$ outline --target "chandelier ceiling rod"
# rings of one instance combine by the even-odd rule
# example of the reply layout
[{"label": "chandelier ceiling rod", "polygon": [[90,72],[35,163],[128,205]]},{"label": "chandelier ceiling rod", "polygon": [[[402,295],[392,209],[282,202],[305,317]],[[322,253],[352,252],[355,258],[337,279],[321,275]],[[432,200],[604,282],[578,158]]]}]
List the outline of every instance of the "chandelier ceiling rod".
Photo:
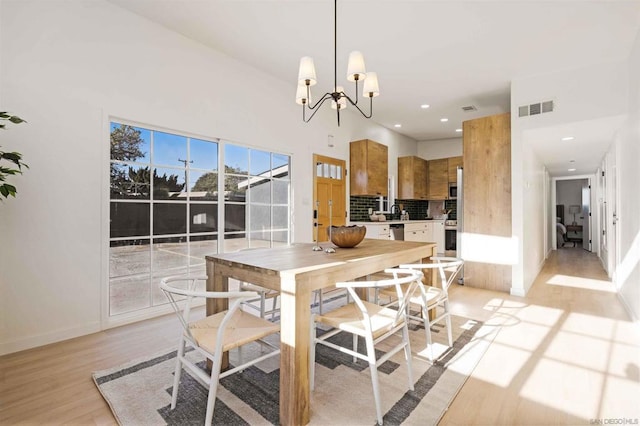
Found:
[{"label": "chandelier ceiling rod", "polygon": [[[356,94],[354,102],[345,92],[343,88],[337,85],[337,0],[334,0],[334,82],[333,91],[326,93],[311,107],[311,86],[317,84],[314,64],[311,57],[301,57],[298,80],[298,88],[296,94],[296,103],[302,105],[304,123],[309,122],[326,100],[331,99],[332,108],[336,109],[338,126],[340,125],[340,110],[346,108],[348,102],[352,105],[366,118],[372,118],[372,101],[379,93],[377,74],[373,72],[366,73],[363,56],[360,52],[354,51],[349,56],[347,80],[355,82]],[[370,103],[368,115],[358,107],[358,80],[365,80],[362,96],[369,97]],[[306,115],[307,109],[313,112],[307,119]]]}]

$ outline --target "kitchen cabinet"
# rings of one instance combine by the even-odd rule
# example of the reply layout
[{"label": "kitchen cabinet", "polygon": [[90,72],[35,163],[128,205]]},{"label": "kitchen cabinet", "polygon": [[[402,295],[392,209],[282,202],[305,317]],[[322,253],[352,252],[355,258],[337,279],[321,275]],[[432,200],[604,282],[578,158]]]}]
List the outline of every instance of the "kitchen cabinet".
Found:
[{"label": "kitchen cabinet", "polygon": [[448,182],[453,183],[457,182],[457,170],[458,166],[463,166],[463,159],[462,155],[457,157],[451,157],[447,158],[448,166]]},{"label": "kitchen cabinet", "polygon": [[366,232],[365,238],[372,239],[376,239],[389,240],[391,239],[390,234],[390,226],[387,224],[366,224],[365,226],[367,231]]},{"label": "kitchen cabinet", "polygon": [[511,289],[512,269],[507,260],[514,259],[513,246],[511,208],[511,120],[509,112],[463,122],[464,199],[463,210],[464,219],[463,233],[480,236],[477,244],[462,247],[465,254],[464,284],[469,286],[507,292]]},{"label": "kitchen cabinet", "polygon": [[448,162],[447,158],[432,160],[428,161],[428,199],[433,200],[443,200],[448,199]]},{"label": "kitchen cabinet", "polygon": [[429,242],[433,242],[433,227],[432,223],[420,222],[422,223],[406,223],[404,226],[404,241]]},{"label": "kitchen cabinet", "polygon": [[440,254],[444,254],[445,250],[445,236],[444,221],[434,221],[432,224],[433,231],[432,234],[433,237],[432,242],[436,242],[436,252]]},{"label": "kitchen cabinet", "polygon": [[388,147],[384,145],[371,140],[366,139],[364,140],[354,141],[350,143],[350,192],[351,196],[388,196]]},{"label": "kitchen cabinet", "polygon": [[412,156],[398,157],[398,199],[410,199],[423,200],[427,199],[428,193],[428,162],[420,157]]}]

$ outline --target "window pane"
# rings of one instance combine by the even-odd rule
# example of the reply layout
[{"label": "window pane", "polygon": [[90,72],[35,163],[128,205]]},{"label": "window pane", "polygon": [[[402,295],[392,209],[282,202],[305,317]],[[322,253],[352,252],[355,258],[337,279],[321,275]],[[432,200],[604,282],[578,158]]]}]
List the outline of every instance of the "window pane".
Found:
[{"label": "window pane", "polygon": [[154,235],[177,234],[186,233],[186,204],[180,203],[172,203],[168,204],[160,203],[154,203],[153,233]]},{"label": "window pane", "polygon": [[111,202],[110,207],[110,237],[113,238],[119,237],[146,236],[150,235],[150,203],[135,203]]},{"label": "window pane", "polygon": [[276,177],[285,179],[289,179],[290,169],[290,157],[286,155],[278,154],[273,153],[272,157],[273,171],[273,177]]},{"label": "window pane", "polygon": [[254,181],[251,185],[250,192],[250,199],[251,203],[262,203],[269,204],[271,201],[271,181],[267,179],[253,178],[258,180]]},{"label": "window pane", "polygon": [[190,196],[192,200],[217,200],[217,196],[218,174],[215,172],[205,172],[190,170],[189,177],[190,182],[189,186],[190,190]]},{"label": "window pane", "polygon": [[281,180],[273,180],[273,204],[289,204],[290,186],[290,182]]},{"label": "window pane", "polygon": [[251,231],[267,230],[271,230],[271,207],[268,205],[262,205],[250,204],[250,225]]},{"label": "window pane", "polygon": [[229,173],[240,174],[248,174],[248,149],[234,145],[228,144],[225,147],[225,172]]},{"label": "window pane", "polygon": [[272,247],[288,245],[289,243],[289,231],[273,231],[273,240]]},{"label": "window pane", "polygon": [[114,241],[110,242],[109,257],[109,277],[118,277],[141,274],[150,272],[151,264],[149,239],[134,239],[136,240]]},{"label": "window pane", "polygon": [[188,165],[192,168],[211,170],[218,170],[218,143],[196,139],[191,139],[190,150],[190,158],[192,162]]},{"label": "window pane", "polygon": [[110,315],[116,315],[146,308],[150,306],[150,274],[142,274],[144,275],[130,276],[110,279],[109,285],[110,311]]},{"label": "window pane", "polygon": [[225,232],[245,231],[246,227],[246,206],[243,204],[225,204]]},{"label": "window pane", "polygon": [[285,206],[274,206],[273,209],[273,219],[274,217],[273,226],[274,229],[288,229],[290,222],[289,212],[289,208]]},{"label": "window pane", "polygon": [[185,163],[187,162],[187,137],[167,133],[156,131],[154,133],[153,158],[153,163],[158,164],[176,167],[179,166],[185,167]]},{"label": "window pane", "polygon": [[239,234],[225,234],[224,239],[224,243],[223,248],[225,253],[234,252],[238,251],[242,249],[248,248],[248,242],[244,233]]},{"label": "window pane", "polygon": [[111,160],[130,161],[149,164],[150,159],[150,147],[151,133],[149,130],[113,122],[111,122],[110,145]]},{"label": "window pane", "polygon": [[260,232],[250,232],[250,240],[249,244],[251,248],[267,247],[271,247],[271,230],[267,230]]},{"label": "window pane", "polygon": [[190,265],[205,265],[205,255],[217,254],[217,235],[206,235],[202,236],[190,236]]},{"label": "window pane", "polygon": [[112,199],[149,199],[150,189],[150,174],[148,166],[144,167],[126,164],[110,163],[110,191]]},{"label": "window pane", "polygon": [[218,217],[217,208],[218,208],[217,204],[197,204],[193,203],[190,207],[191,222],[190,223],[190,232],[196,233],[205,232],[213,232],[217,231],[217,221]]},{"label": "window pane", "polygon": [[271,163],[270,153],[268,152],[256,150],[250,150],[250,162],[251,166],[250,171],[250,175],[258,176],[271,177],[271,167],[270,163]]},{"label": "window pane", "polygon": [[230,175],[225,176],[225,200],[235,202],[244,202],[246,198],[246,192],[248,184],[248,180],[246,177]]},{"label": "window pane", "polygon": [[181,273],[175,268],[186,268],[188,264],[188,245],[186,236],[181,237],[159,238],[153,238],[152,267],[154,274],[159,271],[171,271],[167,275],[173,275]]},{"label": "window pane", "polygon": [[183,192],[185,187],[185,179],[186,169],[160,168],[154,168],[153,193],[155,199],[176,199],[180,198],[186,201],[186,193]]}]

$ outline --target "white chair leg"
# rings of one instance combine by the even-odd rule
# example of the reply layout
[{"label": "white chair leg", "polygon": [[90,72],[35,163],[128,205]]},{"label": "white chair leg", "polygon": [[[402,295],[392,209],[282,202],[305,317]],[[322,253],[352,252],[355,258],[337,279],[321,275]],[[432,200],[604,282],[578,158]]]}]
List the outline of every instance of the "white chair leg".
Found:
[{"label": "white chair leg", "polygon": [[316,329],[315,318],[312,313],[310,320],[310,338],[309,361],[309,380],[310,390],[313,391],[315,386],[315,363],[316,341]]},{"label": "white chair leg", "polygon": [[205,425],[211,425],[213,417],[218,384],[221,365],[221,361],[222,355],[218,354],[213,361],[209,386],[209,392],[207,400],[207,404],[205,420]]},{"label": "white chair leg", "polygon": [[412,356],[409,336],[408,327],[405,321],[405,325],[403,328],[403,340],[405,344],[404,348],[405,358],[408,370],[409,389],[413,391],[414,389],[412,369]]},{"label": "white chair leg", "polygon": [[271,315],[271,319],[272,321],[274,320],[277,307],[278,297],[280,296],[276,295],[277,296],[273,297],[273,302]]},{"label": "white chair leg", "polygon": [[444,307],[446,314],[446,324],[448,336],[448,342],[450,348],[453,345],[452,332],[451,317],[449,311],[448,301],[447,299],[444,303]]},{"label": "white chair leg", "polygon": [[[358,336],[355,334],[353,334],[352,337],[352,347],[354,352],[357,352],[358,350]],[[356,363],[358,359],[356,356],[353,356],[353,362]]]},{"label": "white chair leg", "polygon": [[260,294],[260,317],[264,319],[265,317],[265,294],[266,293],[262,292]]},{"label": "white chair leg", "polygon": [[366,340],[367,354],[369,365],[372,382],[376,412],[377,423],[381,425],[383,424],[381,404],[379,385],[379,381],[378,372],[376,364],[375,350],[372,338],[367,335]]},{"label": "white chair leg", "polygon": [[319,312],[321,316],[323,313],[323,295],[322,290],[321,288],[318,292],[319,302]]},{"label": "white chair leg", "polygon": [[431,334],[429,318],[429,314],[427,308],[422,307],[422,311],[423,321],[425,329],[427,345],[427,348],[429,352],[429,359],[432,363],[434,360],[434,354],[432,338]]},{"label": "white chair leg", "polygon": [[179,384],[181,376],[182,368],[182,358],[184,355],[185,344],[184,337],[181,337],[178,349],[176,360],[176,365],[174,375],[174,381],[172,393],[171,410],[175,409],[177,403],[177,399]]}]

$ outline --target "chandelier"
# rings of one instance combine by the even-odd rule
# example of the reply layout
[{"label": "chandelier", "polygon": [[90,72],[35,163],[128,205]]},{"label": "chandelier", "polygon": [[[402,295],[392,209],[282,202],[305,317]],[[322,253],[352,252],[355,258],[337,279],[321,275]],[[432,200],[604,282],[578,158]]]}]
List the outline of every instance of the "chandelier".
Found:
[{"label": "chandelier", "polygon": [[[337,85],[337,0],[334,0],[334,79],[333,92],[326,92],[315,104],[311,105],[311,87],[317,83],[313,58],[306,56],[301,58],[298,77],[298,85],[296,93],[296,103],[302,105],[304,123],[309,122],[320,108],[327,100],[331,99],[331,107],[337,111],[337,122],[340,127],[340,111],[346,108],[348,104],[352,105],[366,118],[372,118],[372,104],[373,98],[379,95],[378,78],[375,72],[366,72],[363,55],[358,51],[350,52],[347,70],[347,80],[355,83],[355,101],[345,93],[343,87]],[[358,105],[358,81],[364,81],[363,88],[363,97],[368,97],[370,102],[368,115]],[[307,119],[307,110],[310,114]]]}]

